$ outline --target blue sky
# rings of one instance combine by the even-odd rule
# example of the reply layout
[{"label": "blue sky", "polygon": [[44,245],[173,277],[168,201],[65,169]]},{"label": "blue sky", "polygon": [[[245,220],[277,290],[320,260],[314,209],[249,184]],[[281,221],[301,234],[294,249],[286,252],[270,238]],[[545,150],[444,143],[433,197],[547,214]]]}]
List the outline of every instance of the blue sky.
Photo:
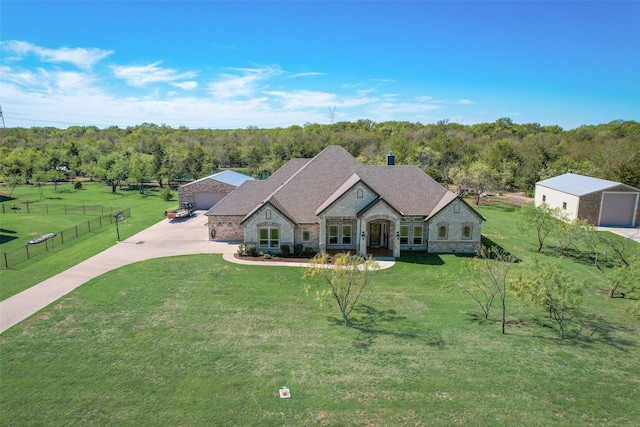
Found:
[{"label": "blue sky", "polygon": [[430,123],[445,119],[468,125],[508,117],[518,123],[538,123],[571,129],[584,124],[597,124],[619,119],[640,121],[640,2],[549,2],[497,1],[493,2],[375,1],[222,2],[218,1],[1,1],[0,6],[0,102],[7,127],[94,125],[127,127],[145,122],[197,128],[287,127],[296,124],[369,119],[378,122],[393,120]]}]

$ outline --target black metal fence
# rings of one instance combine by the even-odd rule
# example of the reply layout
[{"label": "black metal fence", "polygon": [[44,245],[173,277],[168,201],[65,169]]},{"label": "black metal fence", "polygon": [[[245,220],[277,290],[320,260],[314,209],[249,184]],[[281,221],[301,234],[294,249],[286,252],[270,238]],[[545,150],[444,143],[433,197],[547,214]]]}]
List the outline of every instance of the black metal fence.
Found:
[{"label": "black metal fence", "polygon": [[[66,244],[86,235],[97,231],[106,226],[115,224],[117,215],[122,212],[122,219],[130,217],[130,208],[126,208],[122,209],[97,207],[93,207],[82,207],[80,208],[103,208],[98,213],[107,211],[108,213],[90,219],[65,230],[55,233],[55,236],[45,239],[39,243],[27,244],[23,247],[17,248],[13,250],[1,253],[0,260],[0,268],[10,268],[20,263],[34,258],[41,257],[48,252],[62,248],[64,244]],[[50,205],[48,209],[52,208],[59,209],[57,205]],[[54,213],[52,210],[48,210],[46,213]],[[56,213],[62,213],[62,210],[58,210]],[[82,211],[75,210],[76,214]],[[38,205],[32,205],[31,208],[33,208]],[[45,213],[44,210],[37,213]],[[64,209],[71,208],[65,206]],[[31,213],[35,213],[32,209]]]},{"label": "black metal fence", "polygon": [[58,214],[81,215],[97,215],[104,216],[109,214],[113,214],[123,209],[119,208],[101,206],[79,205],[53,204],[29,202],[19,203],[10,203],[6,202],[1,204],[0,210],[3,214],[8,213],[46,214]]}]

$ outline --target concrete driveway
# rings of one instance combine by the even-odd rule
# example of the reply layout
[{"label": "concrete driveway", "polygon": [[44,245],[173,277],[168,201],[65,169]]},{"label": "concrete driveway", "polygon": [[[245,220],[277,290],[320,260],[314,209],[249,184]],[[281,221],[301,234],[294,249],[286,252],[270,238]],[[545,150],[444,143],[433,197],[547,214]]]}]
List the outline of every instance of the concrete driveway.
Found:
[{"label": "concrete driveway", "polygon": [[20,293],[0,302],[0,333],[30,316],[91,279],[116,268],[140,261],[155,258],[189,254],[208,254],[212,253],[227,254],[232,258],[237,249],[237,244],[207,241],[207,218],[199,211],[196,216],[184,220],[171,222],[166,219],[115,245],[77,265],[50,278]]},{"label": "concrete driveway", "polygon": [[605,227],[595,227],[600,231],[608,231],[630,239],[640,243],[640,227],[632,228],[627,228]]},{"label": "concrete driveway", "polygon": [[[37,312],[88,281],[108,271],[136,262],[156,258],[192,254],[222,254],[226,261],[242,264],[274,266],[305,267],[307,263],[277,262],[267,262],[240,260],[234,257],[238,247],[237,243],[230,242],[208,241],[207,218],[203,215],[204,211],[198,211],[196,216],[182,220],[170,221],[165,219],[133,236],[78,264],[20,293],[0,302],[0,333],[1,333]],[[394,259],[378,259],[381,270],[395,265]]]}]

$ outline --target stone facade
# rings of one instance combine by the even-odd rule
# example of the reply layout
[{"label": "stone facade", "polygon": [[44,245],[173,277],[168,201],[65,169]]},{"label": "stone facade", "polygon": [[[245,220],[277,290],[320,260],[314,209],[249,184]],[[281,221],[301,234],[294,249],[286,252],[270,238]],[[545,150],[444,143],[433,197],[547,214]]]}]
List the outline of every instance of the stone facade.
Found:
[{"label": "stone facade", "polygon": [[[318,242],[319,242],[319,224],[303,224],[294,229],[294,244],[302,244],[304,248],[308,247],[312,249],[317,252],[320,250]],[[309,236],[309,240],[303,240],[303,236],[304,232],[308,232]],[[291,249],[293,250],[293,246]]]},{"label": "stone facade", "polygon": [[[579,200],[578,212],[577,213],[577,219],[585,220],[592,224],[598,224],[602,199],[602,192],[598,192],[596,193],[588,194],[580,197]],[[576,218],[568,218],[572,220]]]},{"label": "stone facade", "polygon": [[[475,253],[481,248],[481,228],[482,220],[475,214],[470,209],[465,203],[456,200],[441,211],[429,221],[428,234],[428,252],[433,253]],[[442,233],[443,226],[445,233]]]},{"label": "stone facade", "polygon": [[[258,250],[267,253],[280,253],[280,246],[285,244],[293,248],[294,242],[294,224],[270,204],[265,204],[252,215],[249,218],[244,224],[244,243],[248,245],[255,245]],[[278,229],[278,244],[275,246],[261,244],[260,237],[260,229]]]},{"label": "stone facade", "polygon": [[244,229],[240,224],[244,217],[245,216],[240,215],[238,216],[208,216],[209,240],[236,241],[242,241],[244,237]]}]

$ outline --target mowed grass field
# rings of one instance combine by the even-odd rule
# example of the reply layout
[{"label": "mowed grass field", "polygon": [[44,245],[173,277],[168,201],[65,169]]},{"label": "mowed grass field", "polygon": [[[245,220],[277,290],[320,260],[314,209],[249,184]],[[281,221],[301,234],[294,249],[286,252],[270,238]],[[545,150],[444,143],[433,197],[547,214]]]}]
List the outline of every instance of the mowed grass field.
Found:
[{"label": "mowed grass field", "polygon": [[[478,320],[479,311],[471,299],[457,285],[467,280],[463,267],[469,256],[405,254],[392,269],[377,272],[353,317],[353,327],[343,327],[336,307],[320,307],[314,297],[305,295],[301,268],[250,266],[227,263],[218,255],[199,255],[153,260],[123,267],[92,280],[43,311],[0,335],[1,360],[0,421],[2,425],[221,425],[261,426],[304,425],[377,426],[411,425],[546,426],[637,426],[640,414],[640,324],[627,310],[634,300],[605,298],[607,287],[593,267],[566,259],[562,264],[588,287],[581,307],[572,311],[564,340],[558,340],[557,326],[548,320],[545,312],[509,297],[507,335],[501,335],[497,306],[489,321]],[[482,231],[486,238],[518,256],[526,266],[534,257],[557,258],[551,252],[535,253],[535,237],[515,230],[516,209],[509,206],[487,206],[478,208],[487,219]],[[286,385],[291,391],[291,399],[280,399],[277,390]]]},{"label": "mowed grass field", "polygon": [[[156,189],[147,189],[144,196],[134,190],[119,190],[117,194],[111,194],[111,187],[97,182],[84,182],[82,190],[74,190],[72,183],[60,183],[54,191],[54,185],[43,185],[44,199],[41,200],[38,187],[34,185],[21,185],[14,190],[12,196],[13,200],[5,201],[5,213],[0,213],[0,230],[1,238],[0,251],[6,252],[24,247],[29,239],[48,233],[56,233],[102,215],[110,213],[110,209],[130,208],[131,216],[119,224],[120,238],[125,239],[138,232],[163,219],[163,212],[177,204],[177,191],[172,201],[163,201]],[[104,227],[62,245],[54,245],[54,250],[30,260],[0,271],[0,301],[5,299],[92,256],[113,245],[117,238],[115,226]],[[88,209],[85,216],[73,208],[70,215],[62,214],[64,205],[75,207],[79,206],[104,207],[104,209]],[[8,187],[0,186],[0,192],[4,201],[11,191]],[[34,213],[27,213],[25,202],[30,202]],[[44,204],[49,205],[51,213],[45,214]],[[10,210],[13,205],[21,206],[20,210]]]}]

